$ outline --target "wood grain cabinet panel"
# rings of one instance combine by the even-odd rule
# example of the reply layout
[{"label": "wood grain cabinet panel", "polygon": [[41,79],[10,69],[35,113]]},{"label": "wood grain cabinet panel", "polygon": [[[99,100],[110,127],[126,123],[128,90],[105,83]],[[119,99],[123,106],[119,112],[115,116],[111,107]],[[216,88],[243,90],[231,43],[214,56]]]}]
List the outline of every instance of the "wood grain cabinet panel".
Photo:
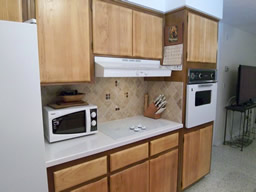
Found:
[{"label": "wood grain cabinet panel", "polygon": [[162,58],[163,48],[163,18],[136,11],[133,11],[133,56],[138,57],[151,58],[156,59],[160,59]]},{"label": "wood grain cabinet panel", "polygon": [[58,192],[69,188],[90,180],[106,174],[107,174],[107,159],[106,157],[102,157],[91,161],[80,164],[60,170],[53,173],[54,177],[55,191]]},{"label": "wood grain cabinet panel", "polygon": [[104,2],[99,0],[94,0],[93,3],[93,44],[94,53],[100,54],[113,55],[128,56],[132,56],[132,10],[130,9],[119,6],[109,3]]},{"label": "wood grain cabinet panel", "polygon": [[37,2],[37,14],[39,49],[40,73],[41,79],[41,83],[63,83],[86,82],[91,81],[91,70],[93,70],[91,60],[92,46],[90,38],[92,34],[90,29],[91,27],[90,19],[91,15],[90,2],[89,0],[41,0]]},{"label": "wood grain cabinet panel", "polygon": [[113,171],[121,168],[131,164],[145,159],[148,158],[148,143],[147,143],[123,150],[119,152],[114,153],[110,155],[110,170]]},{"label": "wood grain cabinet panel", "polygon": [[187,57],[187,61],[192,62],[214,63],[218,62],[217,61],[218,31],[218,22],[209,19],[189,12],[188,15],[188,36]]},{"label": "wood grain cabinet panel", "polygon": [[110,177],[110,192],[149,192],[149,163],[148,161],[144,163],[125,170],[119,173],[115,174]]},{"label": "wood grain cabinet panel", "polygon": [[177,186],[178,166],[178,149],[172,151],[158,157],[154,159],[150,160],[150,192],[176,192],[177,190]]},{"label": "wood grain cabinet panel", "polygon": [[183,184],[183,189],[191,185],[210,172],[211,159],[212,145],[212,136],[213,126],[209,126],[196,131],[184,134],[184,139],[183,170],[182,182]]},{"label": "wood grain cabinet panel", "polygon": [[178,146],[179,136],[179,134],[177,133],[170,135],[151,141],[150,142],[150,146],[151,156],[162,152],[167,150]]},{"label": "wood grain cabinet panel", "polygon": [[0,0],[0,20],[5,20],[12,21],[21,22],[23,21],[22,12],[22,0]]},{"label": "wood grain cabinet panel", "polygon": [[73,192],[108,192],[108,185],[107,178],[105,178],[101,180],[90,184],[84,186],[77,189],[70,191]]}]

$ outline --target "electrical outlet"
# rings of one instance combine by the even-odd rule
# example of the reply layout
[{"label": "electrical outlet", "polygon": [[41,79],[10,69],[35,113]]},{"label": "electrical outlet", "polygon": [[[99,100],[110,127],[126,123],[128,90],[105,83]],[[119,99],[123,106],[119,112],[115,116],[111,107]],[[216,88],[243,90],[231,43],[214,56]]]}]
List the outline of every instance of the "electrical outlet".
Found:
[{"label": "electrical outlet", "polygon": [[125,92],[125,97],[128,98],[129,97],[129,93],[127,92]]}]

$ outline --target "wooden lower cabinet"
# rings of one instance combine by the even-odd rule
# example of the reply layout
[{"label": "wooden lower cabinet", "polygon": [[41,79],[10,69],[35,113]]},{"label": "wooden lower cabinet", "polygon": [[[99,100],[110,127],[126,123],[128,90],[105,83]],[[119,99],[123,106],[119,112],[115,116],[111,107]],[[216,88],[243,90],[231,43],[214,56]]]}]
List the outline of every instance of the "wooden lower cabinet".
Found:
[{"label": "wooden lower cabinet", "polygon": [[53,173],[54,178],[55,192],[59,192],[83,183],[96,178],[104,175],[107,174],[107,157],[102,157],[100,158],[73,166],[57,171]]},{"label": "wooden lower cabinet", "polygon": [[182,188],[184,189],[186,188],[197,181],[210,172],[211,159],[212,145],[212,136],[213,126],[211,125],[201,129],[184,134],[183,161]]},{"label": "wooden lower cabinet", "polygon": [[108,192],[108,185],[107,178],[105,178],[101,180],[90,184],[84,186],[77,189],[70,191],[73,192]]},{"label": "wooden lower cabinet", "polygon": [[148,143],[146,143],[133,147],[117,152],[110,155],[110,170],[113,171],[134,163],[138,162],[147,158],[149,153],[148,150]]},{"label": "wooden lower cabinet", "polygon": [[[49,192],[60,192],[64,191],[79,192],[177,192],[178,176],[178,158],[179,154],[178,145],[179,132],[167,134],[136,143],[106,152],[101,155],[97,154],[94,156],[88,157],[63,164],[54,166],[47,169],[48,174]],[[201,132],[205,134],[204,131]]]},{"label": "wooden lower cabinet", "polygon": [[149,192],[149,163],[148,161],[146,162],[138,165],[127,169],[119,173],[115,174],[110,177],[110,192]]},{"label": "wooden lower cabinet", "polygon": [[178,165],[178,149],[172,151],[158,157],[154,159],[150,160],[150,192],[176,192],[177,190],[177,185]]}]

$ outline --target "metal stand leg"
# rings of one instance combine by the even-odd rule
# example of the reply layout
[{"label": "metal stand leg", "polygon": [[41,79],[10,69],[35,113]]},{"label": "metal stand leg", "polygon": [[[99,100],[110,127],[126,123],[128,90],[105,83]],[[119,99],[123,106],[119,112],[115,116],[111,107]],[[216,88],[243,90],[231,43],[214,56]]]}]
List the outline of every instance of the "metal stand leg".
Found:
[{"label": "metal stand leg", "polygon": [[248,110],[245,112],[249,114],[246,115],[247,122],[246,131],[246,135],[248,133],[249,129],[249,122],[250,110]]},{"label": "metal stand leg", "polygon": [[227,125],[227,121],[228,111],[226,108],[226,115],[225,124],[224,137],[224,143],[222,144],[226,145],[226,135]]},{"label": "metal stand leg", "polygon": [[241,151],[243,151],[244,143],[244,133],[245,135],[244,131],[245,133],[246,119],[246,110],[244,113],[244,121],[243,126],[242,139]]}]

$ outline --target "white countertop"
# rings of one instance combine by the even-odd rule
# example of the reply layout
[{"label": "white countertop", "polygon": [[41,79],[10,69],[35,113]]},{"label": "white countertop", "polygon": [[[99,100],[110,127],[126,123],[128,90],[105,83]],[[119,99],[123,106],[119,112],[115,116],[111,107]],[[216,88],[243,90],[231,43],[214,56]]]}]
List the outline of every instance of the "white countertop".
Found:
[{"label": "white countertop", "polygon": [[[49,167],[64,163],[81,158],[86,157],[102,152],[123,146],[129,144],[152,137],[183,128],[182,124],[162,119],[156,120],[144,117],[145,116],[138,116],[129,118],[102,123],[98,124],[99,132],[96,134],[87,136],[68,140],[50,144],[45,140],[46,163],[46,167]],[[134,132],[128,128],[132,125],[137,125],[139,124],[146,126],[147,129],[144,131]]]}]

